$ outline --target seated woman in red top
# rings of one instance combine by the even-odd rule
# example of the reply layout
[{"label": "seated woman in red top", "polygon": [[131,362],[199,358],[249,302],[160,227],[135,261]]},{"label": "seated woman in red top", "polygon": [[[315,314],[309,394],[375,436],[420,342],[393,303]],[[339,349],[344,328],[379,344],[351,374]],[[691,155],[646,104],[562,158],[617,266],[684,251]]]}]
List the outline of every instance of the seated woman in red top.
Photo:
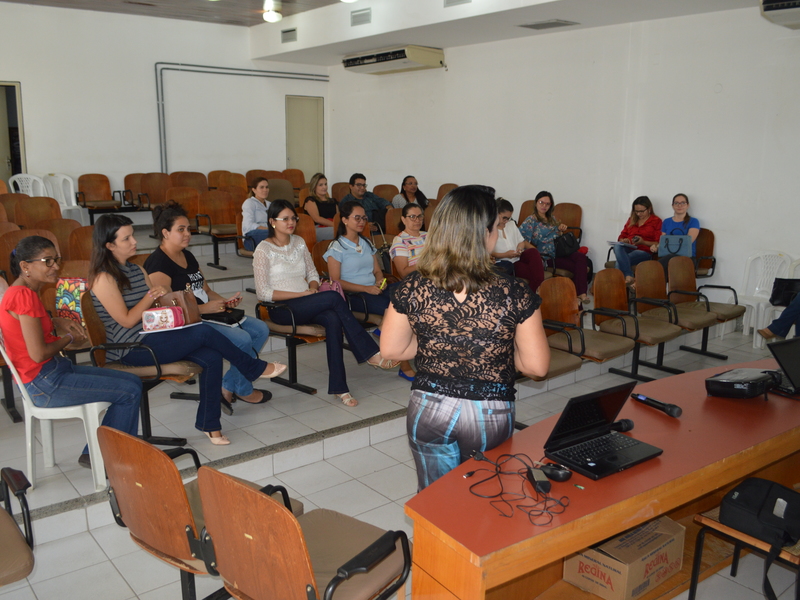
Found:
[{"label": "seated woman in red top", "polygon": [[[651,200],[646,196],[640,196],[633,201],[632,210],[630,217],[618,238],[619,243],[613,246],[616,259],[616,268],[620,269],[625,276],[626,283],[630,285],[634,282],[633,266],[652,258],[658,250],[658,244],[661,233],[662,219],[654,214]],[[627,246],[622,244],[628,244],[636,247]]]},{"label": "seated woman in red top", "polygon": [[[72,320],[61,318],[50,318],[38,295],[39,288],[45,283],[57,283],[60,259],[50,239],[38,236],[30,236],[20,241],[11,255],[11,272],[17,278],[3,296],[0,306],[0,325],[6,350],[34,404],[40,407],[62,407],[102,401],[111,403],[104,417],[102,424],[134,435],[138,434],[138,414],[142,388],[141,380],[133,374],[95,367],[74,365],[70,360],[59,355],[62,350],[86,340],[86,333],[81,326]],[[81,466],[91,468],[87,445],[78,460]],[[52,334],[54,322],[58,335]]]}]

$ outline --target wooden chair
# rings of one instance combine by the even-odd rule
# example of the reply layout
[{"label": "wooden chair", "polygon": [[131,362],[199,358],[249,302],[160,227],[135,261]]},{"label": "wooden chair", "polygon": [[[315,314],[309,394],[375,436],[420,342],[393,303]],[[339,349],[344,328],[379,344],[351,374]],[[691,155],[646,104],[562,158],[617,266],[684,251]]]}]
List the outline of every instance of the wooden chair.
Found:
[{"label": "wooden chair", "polygon": [[182,171],[180,172],[173,172],[170,176],[172,186],[177,187],[190,187],[196,189],[200,193],[209,190],[207,176],[200,172],[194,172]]},{"label": "wooden chair", "polygon": [[[0,537],[3,541],[0,551],[0,588],[26,578],[33,570],[35,562],[33,551],[34,543],[30,511],[27,501],[26,492],[32,486],[22,471],[6,467],[0,470],[0,501],[5,504],[4,509],[0,508]],[[15,520],[13,514],[13,509],[10,500],[13,495],[17,498],[24,527],[24,534]]]},{"label": "wooden chair", "polygon": [[[122,193],[123,201],[129,205],[135,205],[140,209],[142,208],[140,202],[139,197],[142,193],[142,178],[144,177],[144,173],[132,173],[126,175],[124,178],[124,189]],[[91,220],[90,224],[94,222]]]},{"label": "wooden chair", "polygon": [[208,176],[208,180],[209,190],[214,190],[226,184],[224,182],[226,178],[230,173],[230,171],[224,170],[217,170],[209,172]]},{"label": "wooden chair", "polygon": [[65,261],[71,260],[69,244],[69,239],[72,232],[82,226],[78,221],[71,219],[57,218],[55,219],[48,219],[37,222],[33,224],[33,228],[46,230],[51,232],[56,237],[61,257]]},{"label": "wooden chair", "polygon": [[439,201],[444,198],[445,195],[457,187],[458,187],[458,184],[450,183],[445,183],[440,186],[438,190],[436,200]]},{"label": "wooden chair", "polygon": [[69,239],[69,248],[68,253],[71,260],[90,260],[93,245],[92,238],[94,225],[75,228],[70,234]]},{"label": "wooden chair", "polygon": [[157,173],[148,173],[143,176],[141,180],[141,185],[142,191],[139,197],[140,205],[150,210],[153,205],[162,204],[166,201],[166,190],[173,186],[170,177],[165,173],[155,172]]},{"label": "wooden chair", "polygon": [[16,207],[17,202],[26,200],[31,197],[26,194],[16,193],[8,193],[4,194],[0,194],[0,206],[2,206],[6,214],[6,220],[11,219],[15,219]]},{"label": "wooden chair", "polygon": [[289,168],[282,171],[282,177],[291,183],[293,190],[294,197],[298,197],[300,190],[306,183],[306,179],[302,170],[293,168]]},{"label": "wooden chair", "polygon": [[148,258],[150,257],[151,253],[137,253],[137,254],[129,258],[128,261],[139,266],[143,267]]},{"label": "wooden chair", "polygon": [[15,208],[15,223],[22,228],[30,229],[34,227],[37,222],[52,219],[58,219],[62,218],[60,206],[54,198],[46,197],[31,197],[22,202],[17,202]]},{"label": "wooden chair", "polygon": [[213,255],[214,261],[206,264],[221,270],[228,270],[225,266],[219,264],[219,243],[230,242],[235,242],[237,237],[236,220],[236,213],[241,212],[240,205],[236,206],[229,193],[219,190],[212,190],[200,194],[197,218],[198,224],[198,232],[211,237],[213,246]]},{"label": "wooden chair", "polygon": [[58,241],[54,234],[47,230],[34,228],[23,230],[18,229],[9,231],[0,236],[0,270],[6,273],[8,278],[11,278],[10,263],[10,253],[22,239],[31,236],[41,236],[50,240],[55,247],[57,252],[60,252]]},{"label": "wooden chair", "polygon": [[75,195],[78,206],[87,209],[91,225],[96,215],[113,212],[132,212],[139,209],[134,205],[136,201],[131,196],[126,196],[125,191],[116,191],[112,192],[109,181],[107,176],[102,174],[83,174],[78,179],[78,190]]},{"label": "wooden chair", "polygon": [[199,197],[201,192],[195,187],[187,186],[175,186],[167,189],[165,195],[165,201],[168,202],[172,200],[181,205],[186,212],[192,232],[197,232],[197,214],[199,210]]},{"label": "wooden chair", "polygon": [[573,354],[582,358],[601,363],[626,354],[635,348],[635,343],[632,339],[603,332],[583,328],[581,323],[583,314],[577,307],[576,292],[573,282],[566,278],[554,278],[543,281],[538,292],[542,299],[541,307],[545,330],[550,347]]},{"label": "wooden chair", "polygon": [[197,473],[207,532],[202,541],[205,553],[207,570],[222,577],[227,591],[235,598],[241,600],[261,599],[306,600],[324,598],[353,599],[388,598],[396,593],[398,598],[405,598],[405,583],[411,568],[410,544],[404,531],[387,531],[345,515],[326,509],[317,509],[297,518],[276,500],[249,487],[231,476],[202,466]]},{"label": "wooden chair", "polygon": [[294,234],[302,237],[306,243],[309,253],[313,251],[314,246],[317,242],[316,237],[316,227],[313,220],[309,215],[303,214],[298,214],[298,219],[297,226],[294,232]]},{"label": "wooden chair", "polygon": [[395,196],[399,194],[399,190],[396,185],[388,184],[379,184],[374,187],[373,192],[376,195],[384,199],[391,204]]},{"label": "wooden chair", "polygon": [[337,203],[341,203],[342,199],[350,193],[350,188],[348,182],[338,182],[334,183],[330,190],[330,196],[336,199]]},{"label": "wooden chair", "polygon": [[220,191],[226,192],[231,196],[231,200],[240,212],[243,203],[249,195],[249,192],[244,188],[238,185],[224,185],[217,188]]},{"label": "wooden chair", "polygon": [[4,194],[8,193],[8,188],[6,182],[2,180],[0,180],[0,194]]},{"label": "wooden chair", "polygon": [[553,216],[562,223],[567,225],[569,231],[573,233],[580,243],[582,236],[582,231],[581,227],[582,221],[582,209],[579,205],[571,203],[562,203],[554,205]]},{"label": "wooden chair", "polygon": [[[718,323],[724,323],[744,315],[746,307],[738,304],[738,296],[736,290],[730,286],[707,284],[698,287],[696,283],[695,265],[692,259],[687,257],[675,257],[669,261],[668,265],[670,286],[668,297],[677,307],[687,307],[710,311],[716,314]],[[716,302],[709,302],[706,296],[701,293],[701,289],[718,289],[730,291],[733,295],[733,304]],[[722,337],[722,327],[719,335]]]},{"label": "wooden chair", "polygon": [[713,276],[716,265],[716,258],[713,256],[715,239],[713,232],[705,228],[701,228],[696,241],[696,254],[695,263],[696,261],[695,274],[696,278],[708,278]]},{"label": "wooden chair", "polygon": [[386,224],[386,236],[396,236],[400,234],[400,230],[399,226],[401,222],[402,209],[394,208],[389,208],[387,211],[385,220]]},{"label": "wooden chair", "polygon": [[[243,221],[243,215],[241,210],[236,211],[237,243],[236,254],[241,257],[248,258],[252,258],[254,251],[247,250],[244,245],[244,241],[250,236],[245,236],[242,229]],[[252,241],[255,248],[256,244],[254,239],[250,238]]]},{"label": "wooden chair", "polygon": [[708,328],[717,323],[717,314],[703,309],[692,308],[684,306],[679,308],[669,300],[666,291],[666,284],[663,269],[658,261],[646,261],[636,266],[635,273],[636,295],[636,304],[638,313],[643,317],[655,319],[677,325],[687,331],[692,331],[702,330],[702,345],[700,350],[686,346],[679,347],[683,350],[727,361],[727,356],[707,351]]},{"label": "wooden chair", "polygon": [[[168,380],[183,383],[198,376],[202,372],[202,368],[196,364],[186,360],[163,364],[159,363],[153,353],[153,366],[129,366],[116,361],[108,361],[106,357],[107,341],[106,330],[95,309],[90,290],[81,294],[81,311],[84,319],[89,340],[91,344],[90,357],[93,366],[128,372],[140,377],[143,388],[140,407],[142,439],[152,444],[175,446],[184,446],[187,442],[185,438],[177,438],[153,436],[150,416],[149,391],[164,381]],[[131,348],[141,348],[150,349],[145,345],[137,342],[125,346]]]},{"label": "wooden chair", "polygon": [[[654,379],[638,374],[639,365],[679,375],[685,371],[663,366],[665,343],[677,337],[682,333],[682,329],[676,325],[652,319],[640,319],[629,310],[627,289],[622,272],[616,269],[604,269],[596,274],[593,284],[594,296],[594,309],[590,311],[593,327],[599,327],[600,331],[629,338],[636,342],[630,372],[610,367],[609,372],[642,381],[650,381]],[[651,363],[640,359],[641,345],[658,346],[657,362]]]},{"label": "wooden chair", "polygon": [[332,240],[322,240],[315,243],[311,252],[312,258],[314,262],[314,265],[318,273],[321,278],[328,278],[328,268],[327,263],[323,256],[327,250]]},{"label": "wooden chair", "polygon": [[234,186],[242,189],[245,196],[249,195],[249,191],[248,182],[245,176],[239,173],[234,173],[230,172],[222,180],[222,186],[217,186],[219,187]]},{"label": "wooden chair", "polygon": [[249,187],[255,178],[262,177],[266,178],[267,180],[272,179],[279,179],[284,178],[282,172],[273,170],[268,170],[254,169],[256,170],[251,170],[246,173],[246,179]]},{"label": "wooden chair", "polygon": [[518,225],[520,225],[530,216],[534,213],[536,201],[534,200],[526,200],[521,205],[517,221]]},{"label": "wooden chair", "polygon": [[294,191],[290,182],[285,179],[278,178],[276,179],[269,179],[269,192],[267,200],[270,202],[280,199],[286,200],[295,204],[295,198]]},{"label": "wooden chair", "polygon": [[1,203],[0,205],[0,223],[3,223],[8,222],[8,216],[6,212],[5,208]]},{"label": "wooden chair", "polygon": [[310,195],[310,190],[306,187],[301,189],[298,196],[298,208],[302,209],[308,196]]},{"label": "wooden chair", "polygon": [[432,207],[430,204],[424,209],[423,213],[424,215],[423,230],[428,231],[432,222],[432,217],[437,205]]}]

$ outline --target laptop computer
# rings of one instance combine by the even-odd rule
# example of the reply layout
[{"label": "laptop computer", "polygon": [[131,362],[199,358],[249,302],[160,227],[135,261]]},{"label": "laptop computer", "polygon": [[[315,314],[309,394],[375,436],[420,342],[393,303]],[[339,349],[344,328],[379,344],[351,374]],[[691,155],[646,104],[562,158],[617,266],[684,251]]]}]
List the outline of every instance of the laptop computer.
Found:
[{"label": "laptop computer", "polygon": [[570,399],[544,446],[546,457],[592,479],[596,480],[626,469],[662,454],[663,450],[639,441],[610,429],[637,383],[631,382]]},{"label": "laptop computer", "polygon": [[777,371],[781,376],[781,382],[773,387],[771,391],[778,391],[792,396],[800,394],[800,336],[795,338],[774,342],[767,345],[780,367]]}]

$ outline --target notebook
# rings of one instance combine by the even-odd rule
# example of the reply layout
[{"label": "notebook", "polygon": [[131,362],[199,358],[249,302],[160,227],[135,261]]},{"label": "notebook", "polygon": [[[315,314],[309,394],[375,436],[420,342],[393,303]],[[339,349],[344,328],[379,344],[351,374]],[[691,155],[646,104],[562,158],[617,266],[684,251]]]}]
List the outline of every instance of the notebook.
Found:
[{"label": "notebook", "polygon": [[795,338],[774,342],[767,345],[769,349],[778,363],[780,368],[777,370],[781,375],[781,383],[777,384],[772,390],[776,390],[787,394],[794,395],[800,394],[800,336]]},{"label": "notebook", "polygon": [[570,399],[544,446],[546,457],[592,479],[596,480],[626,469],[662,454],[663,450],[610,429],[637,383],[631,382]]}]

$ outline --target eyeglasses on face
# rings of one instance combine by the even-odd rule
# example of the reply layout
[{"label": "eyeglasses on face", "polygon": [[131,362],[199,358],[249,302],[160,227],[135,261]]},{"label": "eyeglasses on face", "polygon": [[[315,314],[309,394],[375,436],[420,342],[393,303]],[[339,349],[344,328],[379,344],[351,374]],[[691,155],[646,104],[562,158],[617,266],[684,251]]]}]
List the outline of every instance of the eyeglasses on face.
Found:
[{"label": "eyeglasses on face", "polygon": [[511,220],[511,217],[507,216],[502,216],[504,217],[500,217],[500,221],[505,223]]},{"label": "eyeglasses on face", "polygon": [[368,221],[368,217],[364,215],[352,215],[348,218],[352,219],[357,222],[366,222]]},{"label": "eyeglasses on face", "polygon": [[46,267],[51,267],[55,264],[60,265],[62,261],[62,256],[57,256],[55,257],[47,257],[25,261],[30,263],[35,262],[44,262]]},{"label": "eyeglasses on face", "polygon": [[684,201],[675,201],[677,202],[673,202],[673,206],[687,206],[688,204],[688,202]]},{"label": "eyeglasses on face", "polygon": [[424,214],[410,214],[405,217],[411,220],[422,220],[424,216],[422,215]]},{"label": "eyeglasses on face", "polygon": [[544,207],[548,207],[551,206],[551,202],[544,200],[539,200],[538,202],[537,200],[537,205]]},{"label": "eyeglasses on face", "polygon": [[281,222],[286,221],[287,221],[295,223],[300,219],[296,216],[291,216],[289,217],[275,218],[272,220]]},{"label": "eyeglasses on face", "polygon": [[648,212],[650,210],[646,208],[645,209],[637,210],[635,208],[634,212],[637,214],[643,214]]},{"label": "eyeglasses on face", "polygon": [[356,183],[355,182],[354,187],[361,188],[367,188],[366,183]]}]

